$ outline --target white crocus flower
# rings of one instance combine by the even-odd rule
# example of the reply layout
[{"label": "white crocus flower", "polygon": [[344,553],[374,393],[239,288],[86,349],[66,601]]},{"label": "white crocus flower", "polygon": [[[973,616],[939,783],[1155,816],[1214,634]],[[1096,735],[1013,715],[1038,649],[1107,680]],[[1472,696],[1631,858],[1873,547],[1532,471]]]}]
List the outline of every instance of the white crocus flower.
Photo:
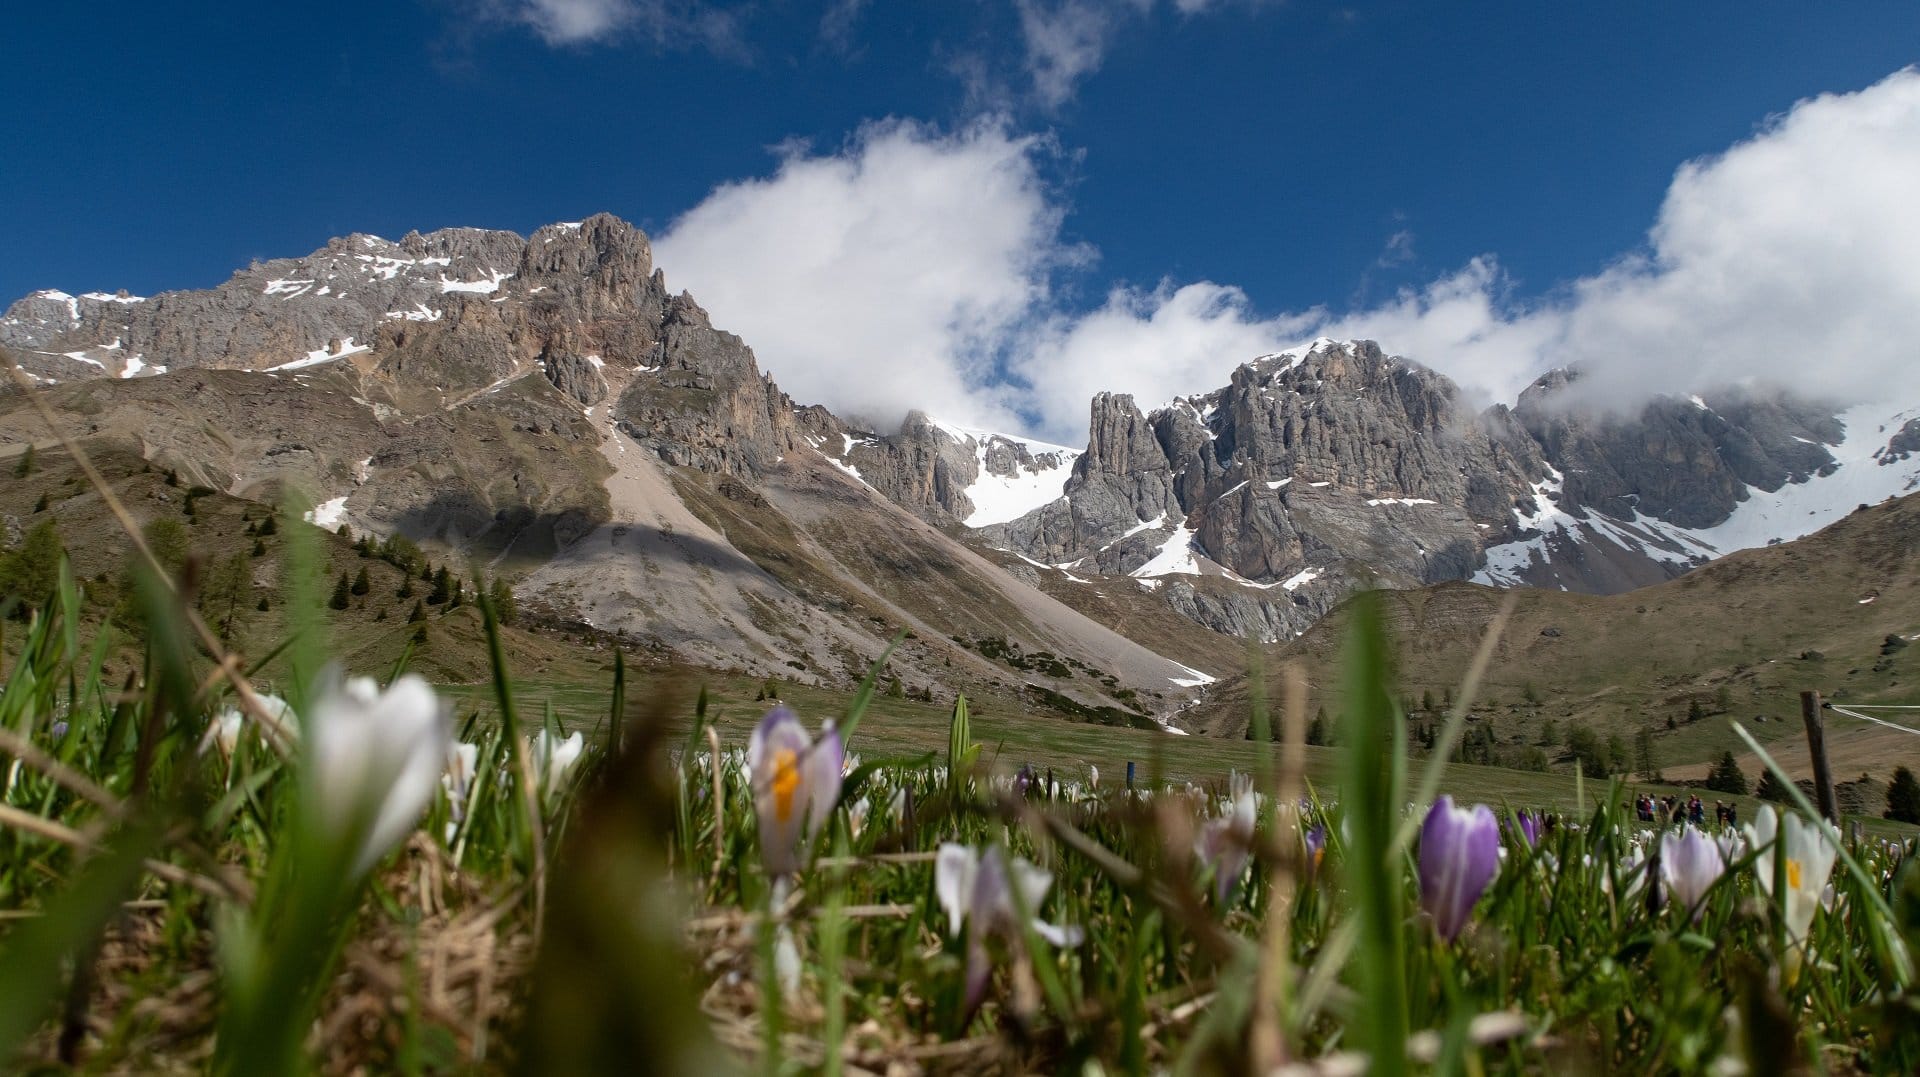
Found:
[{"label": "white crocus flower", "polygon": [[[217,747],[223,756],[230,759],[236,750],[246,723],[246,717],[239,709],[229,706],[221,710],[210,722],[199,746],[201,754]],[[262,707],[289,735],[297,733],[292,709],[285,700],[275,695],[262,693],[256,696]]]},{"label": "white crocus flower", "polygon": [[447,795],[453,820],[456,824],[463,820],[469,791],[476,773],[478,747],[472,743],[456,742],[449,745],[446,757],[445,768],[441,778],[442,786]]},{"label": "white crocus flower", "polygon": [[307,792],[315,824],[331,839],[353,844],[353,874],[364,874],[411,831],[430,800],[437,779],[444,770],[451,735],[441,703],[425,680],[409,673],[382,692],[370,678],[342,679],[334,672],[327,677],[303,727]]},{"label": "white crocus flower", "polygon": [[[1823,894],[1838,852],[1836,832],[1826,823],[1808,821],[1789,813],[1782,823],[1772,806],[1762,806],[1747,830],[1749,844],[1760,851],[1754,863],[1760,886],[1770,896],[1782,897],[1787,933],[1794,947],[1788,952],[1789,975],[1797,971],[1815,913],[1821,908]],[[1784,858],[1785,894],[1773,895],[1777,855]]]},{"label": "white crocus flower", "polygon": [[536,775],[543,784],[543,789],[550,795],[564,787],[566,782],[580,762],[584,749],[584,741],[581,733],[576,731],[563,739],[556,739],[544,728],[535,737],[532,747],[532,756]]}]

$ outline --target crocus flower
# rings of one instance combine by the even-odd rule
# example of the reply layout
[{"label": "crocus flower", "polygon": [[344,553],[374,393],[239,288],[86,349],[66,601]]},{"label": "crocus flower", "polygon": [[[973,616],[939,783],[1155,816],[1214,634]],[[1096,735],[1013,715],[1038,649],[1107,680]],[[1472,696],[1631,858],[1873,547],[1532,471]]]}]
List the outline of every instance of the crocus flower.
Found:
[{"label": "crocus flower", "polygon": [[352,872],[362,874],[408,835],[425,808],[444,767],[451,736],[443,707],[426,681],[415,674],[405,675],[382,692],[370,678],[341,679],[337,672],[328,676],[303,727],[306,789],[314,823],[332,840],[352,844]]},{"label": "crocus flower", "polygon": [[1528,810],[1521,810],[1516,817],[1516,824],[1519,835],[1529,847],[1536,847],[1539,843],[1542,831],[1542,823],[1540,817]]},{"label": "crocus flower", "polygon": [[452,819],[448,829],[450,836],[459,822],[463,821],[469,791],[476,772],[478,746],[465,742],[455,742],[448,746],[444,770],[441,777],[442,786],[448,798]]},{"label": "crocus flower", "polygon": [[[1821,898],[1837,855],[1836,836],[1827,824],[1808,821],[1790,813],[1782,823],[1771,806],[1764,804],[1746,829],[1749,843],[1760,851],[1754,863],[1761,888],[1771,896],[1782,896],[1788,938],[1794,943],[1788,954],[1789,974],[1796,972],[1815,912],[1821,907]],[[1774,895],[1775,855],[1784,856],[1785,894]]]},{"label": "crocus flower", "polygon": [[791,875],[800,868],[801,846],[815,835],[839,799],[842,782],[843,746],[831,720],[824,725],[818,742],[809,736],[794,711],[782,705],[771,709],[754,730],[749,742],[748,763],[754,791],[762,857],[768,872],[777,877]]},{"label": "crocus flower", "polygon": [[1452,941],[1468,923],[1472,909],[1498,870],[1500,847],[1498,822],[1489,807],[1477,804],[1471,809],[1456,808],[1450,796],[1441,796],[1431,808],[1422,827],[1418,863],[1422,906],[1432,916],[1441,939]]},{"label": "crocus flower", "polygon": [[1318,824],[1308,830],[1304,836],[1305,850],[1305,876],[1310,880],[1316,877],[1324,857],[1326,844],[1326,829],[1324,825]]},{"label": "crocus flower", "polygon": [[1698,919],[1701,911],[1699,904],[1708,890],[1724,871],[1725,865],[1721,847],[1700,831],[1686,825],[1678,831],[1669,831],[1661,837],[1661,872],[1668,894],[1682,909],[1689,910],[1694,919]]},{"label": "crocus flower", "polygon": [[1233,794],[1223,815],[1204,821],[1195,839],[1195,855],[1200,862],[1214,870],[1215,901],[1224,902],[1231,889],[1240,881],[1248,863],[1255,828],[1257,804],[1250,780],[1242,781],[1235,772],[1231,777]]},{"label": "crocus flower", "polygon": [[[936,855],[935,887],[937,899],[948,915],[951,936],[959,937],[967,924],[973,927],[968,937],[967,1004],[971,1010],[982,1000],[990,971],[985,946],[986,937],[997,935],[1012,940],[1023,935],[1018,908],[1025,908],[1033,931],[1055,947],[1077,946],[1084,936],[1077,927],[1052,924],[1038,918],[1037,911],[1051,885],[1053,876],[1020,857],[1009,861],[998,846],[982,851],[949,842],[941,845]],[[1017,909],[1014,899],[1016,886],[1019,900]]]},{"label": "crocus flower", "polygon": [[1100,779],[1100,774],[1097,766],[1089,763],[1088,772],[1089,770],[1088,787],[1090,790],[1097,789]]},{"label": "crocus flower", "polygon": [[[209,723],[199,747],[203,754],[216,746],[224,758],[232,758],[247,720],[241,711],[232,707],[225,707]],[[292,723],[293,713],[291,707],[283,698],[270,694],[259,694],[257,698],[264,709],[289,733],[297,732],[297,726]]]},{"label": "crocus flower", "polygon": [[543,728],[536,736],[532,744],[532,753],[534,768],[543,788],[549,795],[565,787],[565,783],[580,762],[584,749],[583,735],[577,730],[562,740],[555,738]]}]

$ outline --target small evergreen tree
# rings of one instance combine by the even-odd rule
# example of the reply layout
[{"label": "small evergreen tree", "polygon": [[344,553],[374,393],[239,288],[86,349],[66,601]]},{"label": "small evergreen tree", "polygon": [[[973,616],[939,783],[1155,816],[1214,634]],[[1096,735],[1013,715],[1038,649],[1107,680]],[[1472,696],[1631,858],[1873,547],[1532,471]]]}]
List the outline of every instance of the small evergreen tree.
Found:
[{"label": "small evergreen tree", "polygon": [[33,511],[35,514],[46,511],[50,504],[50,497],[48,493],[43,491],[36,503]]},{"label": "small evergreen tree", "polygon": [[256,533],[260,536],[271,536],[277,534],[278,527],[275,515],[269,514],[260,522]]},{"label": "small evergreen tree", "polygon": [[410,574],[403,576],[401,585],[396,592],[396,597],[403,600],[414,596],[414,591],[412,578]]},{"label": "small evergreen tree", "polygon": [[1634,745],[1634,768],[1641,778],[1650,781],[1661,781],[1662,777],[1656,757],[1653,730],[1643,727],[1636,734]]},{"label": "small evergreen tree", "polygon": [[452,581],[451,575],[443,565],[431,577],[432,587],[426,601],[428,605],[439,605],[447,603],[451,597]]},{"label": "small evergreen tree", "polygon": [[1901,765],[1896,770],[1886,793],[1887,807],[1885,819],[1912,824],[1920,824],[1920,783],[1911,769]]},{"label": "small evergreen tree", "polygon": [[53,518],[43,520],[29,530],[18,548],[0,556],[0,603],[13,602],[13,615],[25,620],[54,593],[59,581],[59,567],[65,550]]},{"label": "small evergreen tree", "polygon": [[1692,698],[1689,702],[1687,714],[1687,721],[1694,724],[1706,716],[1705,709],[1698,698]]},{"label": "small evergreen tree", "polygon": [[15,478],[25,478],[31,474],[35,465],[35,447],[30,442],[16,465],[13,473]]},{"label": "small evergreen tree", "polygon": [[251,556],[257,558],[265,555],[267,551],[266,545],[263,540],[256,538],[252,545],[251,552]]},{"label": "small evergreen tree", "polygon": [[1430,689],[1423,690],[1421,701],[1421,711],[1428,713],[1433,713],[1436,709],[1436,705],[1434,696]]},{"label": "small evergreen tree", "polygon": [[352,582],[350,590],[353,595],[364,596],[370,592],[370,578],[366,567],[362,566]]},{"label": "small evergreen tree", "polygon": [[1324,719],[1322,715],[1317,714],[1310,722],[1306,731],[1305,742],[1310,745],[1326,745],[1326,732]]},{"label": "small evergreen tree", "polygon": [[1585,777],[1592,778],[1604,778],[1608,776],[1611,761],[1606,746],[1595,731],[1584,726],[1571,726],[1567,734],[1567,749]]},{"label": "small evergreen tree", "polygon": [[1754,794],[1760,799],[1776,803],[1787,803],[1790,799],[1785,785],[1776,778],[1770,769],[1763,769]]},{"label": "small evergreen tree", "polygon": [[1711,769],[1706,782],[1707,788],[1717,791],[1737,795],[1745,795],[1750,788],[1743,771],[1739,767],[1731,751],[1727,750]]},{"label": "small evergreen tree", "polygon": [[511,587],[505,580],[496,577],[486,588],[488,600],[494,611],[497,619],[502,625],[512,625],[517,623],[517,602]]},{"label": "small evergreen tree", "polygon": [[426,618],[425,608],[423,604],[420,600],[416,600],[407,618],[407,622],[411,624],[424,622]]},{"label": "small evergreen tree", "polygon": [[338,611],[349,609],[351,585],[344,571],[338,578],[329,601],[329,608]]},{"label": "small evergreen tree", "polygon": [[270,607],[269,599],[263,595],[256,604],[256,609],[261,612],[267,612]]}]

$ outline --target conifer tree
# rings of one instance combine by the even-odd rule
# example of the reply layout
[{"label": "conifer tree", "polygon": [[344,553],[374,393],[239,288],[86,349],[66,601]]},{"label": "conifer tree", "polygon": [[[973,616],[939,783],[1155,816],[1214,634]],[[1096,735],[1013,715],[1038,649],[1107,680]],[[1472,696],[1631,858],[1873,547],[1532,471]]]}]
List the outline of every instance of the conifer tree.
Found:
[{"label": "conifer tree", "polygon": [[0,556],[0,603],[12,601],[14,615],[24,620],[50,597],[58,585],[60,562],[65,553],[54,519],[48,518],[37,524],[27,532],[19,547]]},{"label": "conifer tree", "polygon": [[426,618],[425,609],[423,603],[417,598],[407,618],[408,623],[417,623],[424,622]]},{"label": "conifer tree", "polygon": [[350,603],[350,583],[344,571],[338,578],[329,601],[329,607],[337,611],[346,610]]},{"label": "conifer tree", "polygon": [[1749,788],[1747,779],[1739,767],[1731,751],[1724,751],[1720,760],[1715,763],[1709,773],[1706,784],[1709,789],[1737,795],[1745,795]]},{"label": "conifer tree", "polygon": [[1787,803],[1790,798],[1785,785],[1776,778],[1771,770],[1763,769],[1754,794],[1760,799],[1776,803]]},{"label": "conifer tree", "polygon": [[14,478],[25,478],[31,474],[35,465],[35,447],[29,443],[14,469]]},{"label": "conifer tree", "polygon": [[1641,778],[1651,781],[1660,781],[1662,777],[1656,757],[1653,733],[1651,729],[1643,727],[1636,733],[1634,745],[1634,768]]},{"label": "conifer tree", "polygon": [[366,567],[362,566],[352,582],[350,590],[353,595],[362,596],[368,594],[370,587],[370,578]]},{"label": "conifer tree", "polygon": [[439,605],[447,603],[451,596],[452,578],[446,567],[442,566],[431,576],[432,587],[426,601],[430,605]]},{"label": "conifer tree", "polygon": [[1884,817],[1894,821],[1920,825],[1920,783],[1911,769],[1901,765],[1896,770],[1887,792],[1887,809]]}]

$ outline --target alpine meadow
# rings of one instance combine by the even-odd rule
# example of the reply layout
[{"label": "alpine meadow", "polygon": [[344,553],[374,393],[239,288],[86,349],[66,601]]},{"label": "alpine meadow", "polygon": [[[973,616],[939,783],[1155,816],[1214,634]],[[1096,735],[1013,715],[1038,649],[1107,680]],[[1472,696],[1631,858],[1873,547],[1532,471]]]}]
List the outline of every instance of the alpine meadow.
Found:
[{"label": "alpine meadow", "polygon": [[1911,8],[1537,11],[1211,0],[1001,0],[961,6],[735,0],[408,0],[313,10],[20,12],[5,93],[0,338],[0,1070],[39,1074],[1228,1074],[1920,1074],[1920,214],[1920,20]]}]

